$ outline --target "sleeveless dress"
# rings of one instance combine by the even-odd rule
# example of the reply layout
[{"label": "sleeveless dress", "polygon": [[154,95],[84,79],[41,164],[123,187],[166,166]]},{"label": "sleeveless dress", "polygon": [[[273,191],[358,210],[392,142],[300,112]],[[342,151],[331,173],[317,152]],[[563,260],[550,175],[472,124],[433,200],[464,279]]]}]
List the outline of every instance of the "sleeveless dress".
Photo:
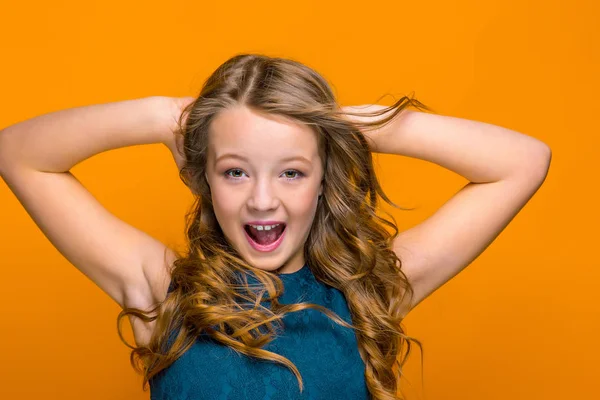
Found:
[{"label": "sleeveless dress", "polygon": [[[286,314],[283,318],[284,326],[279,327],[281,333],[263,348],[288,358],[298,369],[302,377],[304,388],[301,394],[297,378],[290,369],[283,365],[270,361],[256,359],[237,352],[207,336],[201,336],[183,355],[167,368],[162,370],[149,381],[151,400],[269,400],[273,399],[350,400],[363,400],[370,399],[364,375],[365,366],[359,354],[354,330],[339,325],[317,310],[309,309]],[[284,285],[284,291],[279,300],[282,305],[304,301],[322,305],[335,312],[348,323],[353,323],[345,297],[341,291],[317,281],[307,263],[296,272],[279,275]],[[259,282],[252,275],[248,274],[248,283]]]}]

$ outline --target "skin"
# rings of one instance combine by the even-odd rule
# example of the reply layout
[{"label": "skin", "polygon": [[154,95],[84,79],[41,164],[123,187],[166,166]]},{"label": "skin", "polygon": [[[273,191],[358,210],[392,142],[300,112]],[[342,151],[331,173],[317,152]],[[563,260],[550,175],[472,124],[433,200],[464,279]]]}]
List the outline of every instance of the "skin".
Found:
[{"label": "skin", "polygon": [[[285,274],[299,271],[305,263],[303,249],[313,223],[318,203],[318,196],[322,194],[323,165],[319,157],[316,133],[309,127],[281,116],[265,114],[244,106],[238,106],[220,112],[210,126],[206,177],[210,186],[215,214],[228,242],[253,266],[267,271]],[[251,247],[247,240],[243,229],[244,223],[256,220],[271,220],[286,222],[285,238],[278,248],[270,252],[260,252]],[[224,158],[216,162],[225,152],[247,157],[247,161],[235,158]],[[286,161],[281,160],[290,156],[306,157],[307,163],[298,160]]]}]

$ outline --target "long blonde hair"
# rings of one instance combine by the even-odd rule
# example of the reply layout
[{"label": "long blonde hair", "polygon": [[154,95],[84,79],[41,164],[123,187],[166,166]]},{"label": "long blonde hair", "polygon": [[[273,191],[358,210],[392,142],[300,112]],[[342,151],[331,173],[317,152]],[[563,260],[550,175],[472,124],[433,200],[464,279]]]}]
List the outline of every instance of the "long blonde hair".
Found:
[{"label": "long blonde hair", "polygon": [[[285,314],[311,308],[321,311],[337,323],[355,330],[361,358],[365,363],[365,380],[373,399],[396,399],[402,368],[410,352],[410,341],[415,341],[422,348],[420,341],[406,335],[401,325],[403,305],[409,304],[413,291],[402,269],[402,263],[392,249],[392,241],[399,233],[393,215],[390,220],[377,216],[378,195],[391,206],[404,209],[390,201],[381,188],[375,175],[370,147],[363,133],[364,129],[376,129],[388,123],[407,106],[430,109],[417,100],[404,96],[393,105],[371,115],[391,114],[377,122],[352,122],[337,104],[333,92],[325,79],[312,69],[297,61],[256,54],[238,54],[220,65],[205,82],[199,96],[185,108],[180,117],[178,134],[182,135],[186,163],[180,171],[180,178],[194,194],[195,201],[187,217],[186,229],[189,246],[184,254],[178,253],[171,270],[172,290],[163,301],[148,311],[126,307],[117,318],[120,339],[132,349],[131,362],[135,370],[144,375],[143,389],[152,377],[169,366],[193,345],[199,334],[203,333],[245,355],[283,364],[294,373],[302,391],[303,385],[300,373],[291,360],[261,348],[276,336],[276,330]],[[311,127],[317,133],[319,152],[324,168],[323,191],[304,250],[305,261],[317,280],[341,291],[347,300],[353,324],[349,325],[334,312],[320,305],[304,303],[282,305],[277,301],[284,287],[277,274],[256,268],[246,262],[226,240],[214,214],[209,186],[205,178],[209,124],[221,110],[242,104],[267,113],[283,115]],[[133,315],[147,322],[156,321],[149,344],[139,347],[131,346],[123,339],[120,321],[125,315]],[[246,278],[242,284],[236,278],[250,272],[264,287],[258,292],[248,287]],[[265,300],[270,301],[271,309],[258,305]],[[398,360],[405,344],[407,348],[404,358]]]}]

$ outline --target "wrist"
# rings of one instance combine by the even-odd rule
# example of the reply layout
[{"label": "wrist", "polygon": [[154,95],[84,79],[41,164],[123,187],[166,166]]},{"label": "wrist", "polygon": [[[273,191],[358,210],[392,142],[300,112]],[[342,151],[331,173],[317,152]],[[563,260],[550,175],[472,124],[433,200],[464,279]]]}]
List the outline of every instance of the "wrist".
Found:
[{"label": "wrist", "polygon": [[[165,139],[167,145],[171,143],[176,132],[178,132],[180,128],[179,121],[182,113],[189,104],[196,99],[193,97],[162,97],[162,101],[167,104],[165,105],[166,113],[162,117],[166,119],[163,121],[165,128]],[[182,124],[185,124],[186,118],[183,118]]]},{"label": "wrist", "polygon": [[379,125],[379,121],[384,117],[375,115],[374,114],[387,107],[379,105],[361,105],[357,106],[346,106],[341,108],[346,114],[347,119],[359,129],[367,141],[372,152],[378,153],[385,152],[382,148],[383,137],[385,133]]},{"label": "wrist", "polygon": [[172,97],[164,96],[152,96],[152,107],[153,129],[156,133],[158,140],[158,142],[167,145],[173,140],[173,133],[177,126],[175,114],[175,105]]}]

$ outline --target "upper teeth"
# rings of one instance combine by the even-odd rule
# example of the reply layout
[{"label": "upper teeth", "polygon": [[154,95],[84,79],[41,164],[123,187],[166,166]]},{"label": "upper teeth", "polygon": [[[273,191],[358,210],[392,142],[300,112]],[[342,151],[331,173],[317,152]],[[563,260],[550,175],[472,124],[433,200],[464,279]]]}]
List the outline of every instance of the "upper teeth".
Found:
[{"label": "upper teeth", "polygon": [[258,230],[269,230],[276,227],[280,225],[281,224],[269,225],[255,225],[249,224],[249,225]]}]

